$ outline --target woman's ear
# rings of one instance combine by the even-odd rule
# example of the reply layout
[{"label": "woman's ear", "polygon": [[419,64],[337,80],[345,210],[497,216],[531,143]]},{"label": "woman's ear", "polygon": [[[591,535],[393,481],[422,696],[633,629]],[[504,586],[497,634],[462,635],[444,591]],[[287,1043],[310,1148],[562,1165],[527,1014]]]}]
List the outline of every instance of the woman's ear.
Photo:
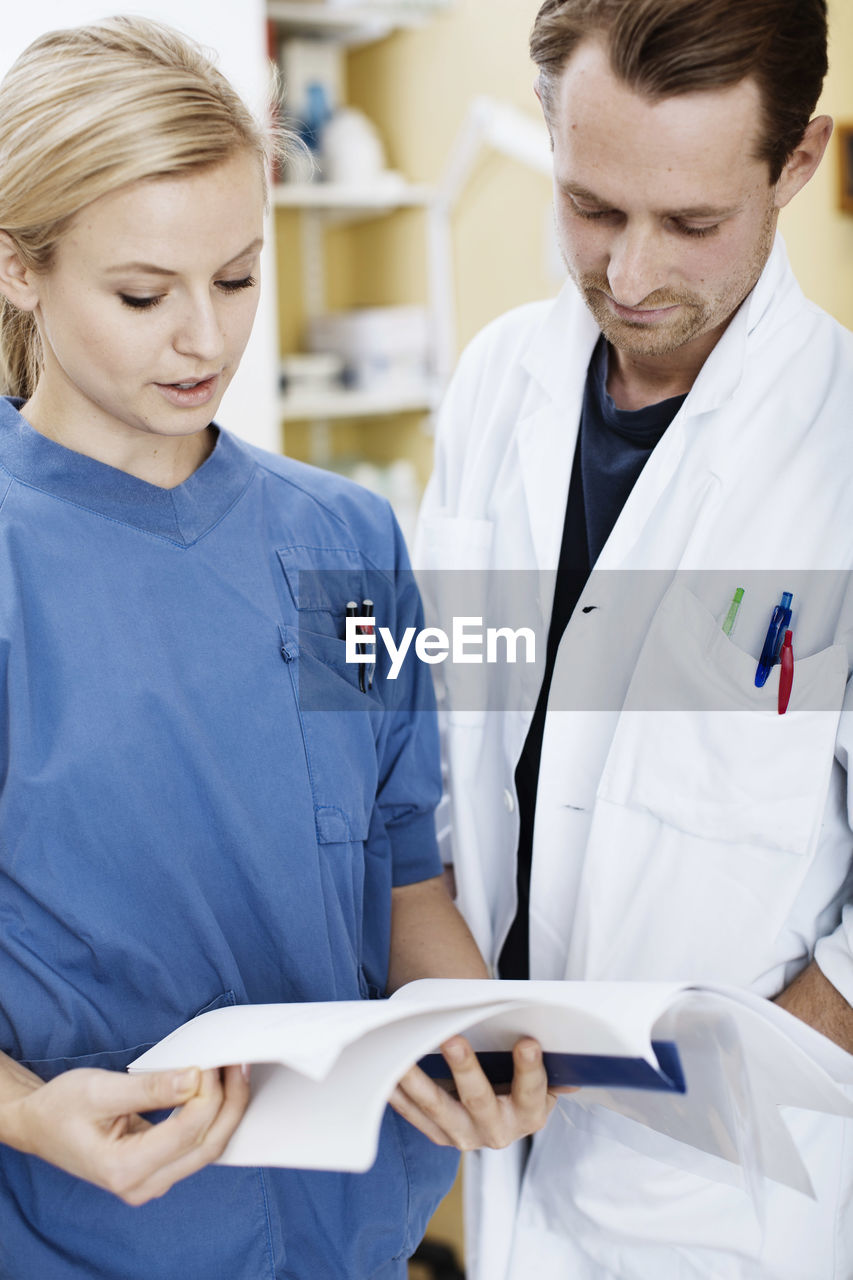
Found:
[{"label": "woman's ear", "polygon": [[18,248],[11,236],[6,231],[0,231],[0,291],[14,306],[23,311],[33,311],[37,306],[39,301],[35,273],[25,265]]}]

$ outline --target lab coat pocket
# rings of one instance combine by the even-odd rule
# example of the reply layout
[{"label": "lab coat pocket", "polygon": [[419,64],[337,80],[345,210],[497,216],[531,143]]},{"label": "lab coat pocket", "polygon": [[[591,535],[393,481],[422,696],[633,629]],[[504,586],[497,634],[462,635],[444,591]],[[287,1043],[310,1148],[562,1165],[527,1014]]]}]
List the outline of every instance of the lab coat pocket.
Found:
[{"label": "lab coat pocket", "polygon": [[805,855],[816,836],[827,791],[836,733],[847,676],[846,650],[840,644],[797,660],[790,707],[785,715],[778,715],[778,664],[763,688],[755,688],[756,658],[736,647],[722,631],[716,619],[690,591],[677,583],[668,592],[655,615],[635,668],[600,784],[599,795],[611,801],[647,811],[678,829],[702,838],[739,841]]},{"label": "lab coat pocket", "polygon": [[789,915],[814,853],[830,783],[835,739],[847,674],[846,651],[839,645],[796,660],[792,698],[786,715],[778,715],[778,665],[763,688],[754,688],[756,657],[738,649],[722,632],[717,620],[690,591],[676,582],[658,608],[635,668],[598,788],[584,875],[584,893],[574,945],[583,951],[587,975],[649,978],[690,977],[752,983],[775,964],[773,944]]}]

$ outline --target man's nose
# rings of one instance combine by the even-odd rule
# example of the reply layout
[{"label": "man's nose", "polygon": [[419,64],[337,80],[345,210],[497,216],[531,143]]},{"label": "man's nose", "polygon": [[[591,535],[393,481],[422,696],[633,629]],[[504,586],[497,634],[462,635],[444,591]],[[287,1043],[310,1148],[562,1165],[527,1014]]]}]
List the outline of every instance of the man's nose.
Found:
[{"label": "man's nose", "polygon": [[611,245],[607,276],[612,296],[616,302],[626,307],[637,307],[665,283],[662,277],[657,242],[653,229],[637,228],[622,228]]}]

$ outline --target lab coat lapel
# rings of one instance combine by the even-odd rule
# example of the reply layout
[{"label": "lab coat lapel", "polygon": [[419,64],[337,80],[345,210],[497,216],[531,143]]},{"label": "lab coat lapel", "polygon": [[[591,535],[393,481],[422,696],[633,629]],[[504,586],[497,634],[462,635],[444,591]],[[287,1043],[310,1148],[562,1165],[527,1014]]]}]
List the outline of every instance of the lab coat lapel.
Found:
[{"label": "lab coat lapel", "polygon": [[787,270],[787,258],[781,237],[777,237],[759,281],[743,303],[702,368],[687,399],[641,473],[595,565],[596,571],[620,568],[673,569],[679,567],[693,531],[705,511],[706,503],[713,503],[720,492],[720,478],[729,468],[733,426],[738,433],[747,429],[719,412],[732,399],[742,378],[747,345]]},{"label": "lab coat lapel", "polygon": [[569,281],[562,291],[544,326],[532,339],[522,363],[534,383],[518,426],[517,441],[528,517],[538,569],[557,569],[568,491],[579,425],[586,370],[600,331],[586,308],[578,309],[574,285]]}]

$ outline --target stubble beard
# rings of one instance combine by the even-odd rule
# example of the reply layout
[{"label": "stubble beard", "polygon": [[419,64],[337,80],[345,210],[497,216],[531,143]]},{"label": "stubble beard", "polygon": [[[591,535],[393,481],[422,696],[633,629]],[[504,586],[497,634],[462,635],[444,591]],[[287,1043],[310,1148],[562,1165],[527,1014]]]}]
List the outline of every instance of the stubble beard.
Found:
[{"label": "stubble beard", "polygon": [[716,294],[705,296],[686,290],[682,291],[663,289],[654,291],[638,305],[637,310],[676,306],[680,309],[669,319],[656,323],[635,322],[619,317],[608,304],[612,294],[606,275],[576,272],[565,257],[567,267],[605,338],[618,351],[635,356],[668,356],[698,337],[717,329],[724,328],[758,280],[772,248],[776,222],[775,211],[769,207],[749,261],[743,269],[724,283]]},{"label": "stubble beard", "polygon": [[662,322],[654,323],[633,322],[622,318],[614,313],[607,301],[611,296],[607,281],[594,276],[574,277],[587,305],[607,341],[618,350],[633,355],[663,356],[672,353],[707,329],[712,309],[707,300],[688,293],[656,292],[643,300],[642,308],[651,309],[677,305],[679,310],[670,318]]}]

